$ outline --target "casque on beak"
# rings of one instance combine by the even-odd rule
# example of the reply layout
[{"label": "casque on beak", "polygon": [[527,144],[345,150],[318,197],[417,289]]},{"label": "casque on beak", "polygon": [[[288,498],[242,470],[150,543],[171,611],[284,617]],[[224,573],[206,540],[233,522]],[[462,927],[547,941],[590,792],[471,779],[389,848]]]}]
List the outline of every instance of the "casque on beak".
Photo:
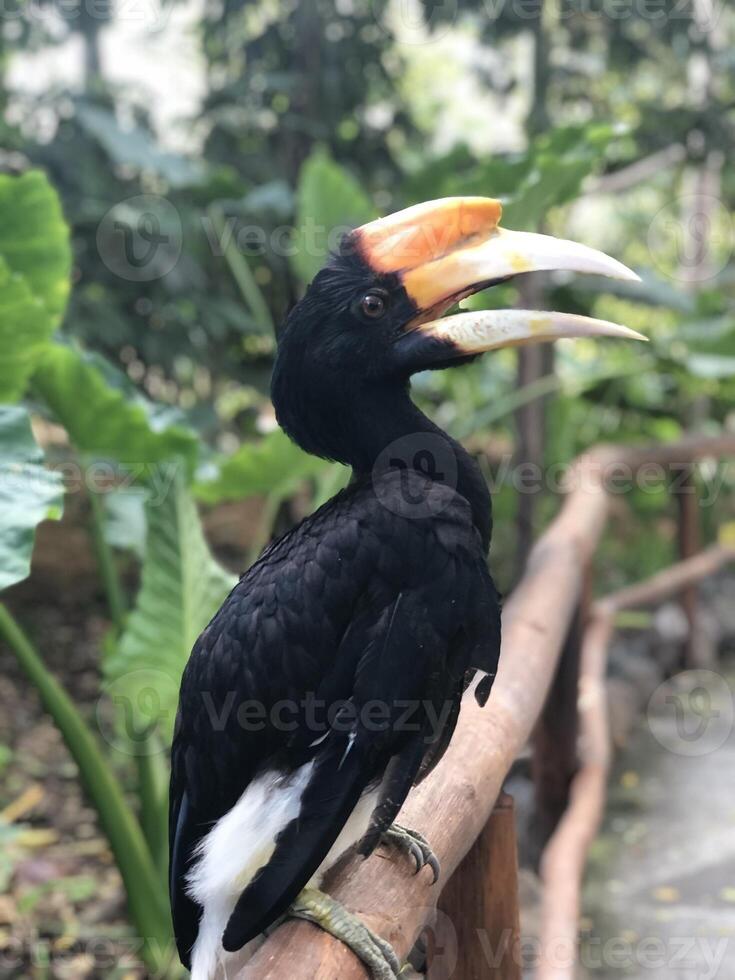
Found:
[{"label": "casque on beak", "polygon": [[631,329],[605,321],[564,313],[512,310],[497,310],[463,313],[441,319],[443,313],[461,299],[485,287],[524,272],[558,270],[597,274],[637,282],[640,277],[621,263],[599,251],[577,243],[539,234],[511,231],[498,226],[503,210],[498,200],[478,197],[455,197],[426,202],[369,223],[356,230],[353,239],[361,256],[376,272],[397,274],[418,312],[406,328],[405,335],[418,333],[422,339],[439,342],[444,356],[461,357],[493,349],[572,337],[614,336],[643,340],[647,339]]}]

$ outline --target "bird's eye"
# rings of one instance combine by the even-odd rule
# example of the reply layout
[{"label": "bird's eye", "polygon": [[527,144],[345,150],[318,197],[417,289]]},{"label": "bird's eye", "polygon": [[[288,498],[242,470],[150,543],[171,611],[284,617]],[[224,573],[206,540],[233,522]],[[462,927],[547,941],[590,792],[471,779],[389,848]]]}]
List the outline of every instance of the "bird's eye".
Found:
[{"label": "bird's eye", "polygon": [[373,319],[381,317],[384,313],[386,309],[386,300],[382,295],[376,292],[369,292],[363,296],[360,302],[360,311],[367,317]]}]

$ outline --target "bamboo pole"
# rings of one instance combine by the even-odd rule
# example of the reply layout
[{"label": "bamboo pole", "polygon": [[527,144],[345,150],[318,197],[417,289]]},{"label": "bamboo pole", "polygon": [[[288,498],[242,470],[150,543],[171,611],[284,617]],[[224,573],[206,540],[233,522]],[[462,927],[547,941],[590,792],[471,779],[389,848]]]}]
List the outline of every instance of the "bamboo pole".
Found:
[{"label": "bamboo pole", "polygon": [[[505,607],[503,618],[503,645],[499,671],[487,706],[479,709],[470,692],[466,695],[456,733],[440,765],[410,795],[401,812],[401,822],[427,835],[442,865],[445,879],[451,876],[487,822],[509,768],[528,739],[545,703],[564,639],[582,591],[583,577],[605,525],[610,503],[608,491],[611,476],[633,477],[644,463],[674,464],[712,456],[735,455],[735,435],[692,437],[677,443],[636,448],[603,446],[581,456],[569,470],[566,495],[559,514],[533,548],[523,578]],[[399,957],[406,957],[420,931],[432,915],[443,883],[431,886],[429,874],[412,875],[402,860],[389,861],[378,853],[366,861],[353,857],[325,885],[332,895],[363,918],[366,924],[393,944]],[[365,969],[348,949],[309,923],[289,920],[273,932],[241,972],[239,980],[312,980],[364,980]]]}]

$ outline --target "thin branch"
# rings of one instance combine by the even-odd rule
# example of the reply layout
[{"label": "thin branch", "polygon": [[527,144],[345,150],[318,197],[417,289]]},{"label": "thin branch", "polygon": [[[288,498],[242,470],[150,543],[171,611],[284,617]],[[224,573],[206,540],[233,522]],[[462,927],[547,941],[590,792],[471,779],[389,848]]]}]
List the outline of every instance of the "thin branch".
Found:
[{"label": "thin branch", "polygon": [[675,595],[685,588],[713,575],[727,564],[735,559],[735,546],[727,544],[717,544],[684,561],[675,564],[644,581],[617,591],[598,601],[595,606],[598,611],[613,614],[620,611],[659,603]]},{"label": "thin branch", "polygon": [[680,144],[673,144],[667,147],[616,171],[591,180],[584,190],[585,195],[598,195],[602,193],[618,193],[629,189],[655,176],[663,170],[667,169],[683,161],[686,156],[686,151],[684,146]]}]

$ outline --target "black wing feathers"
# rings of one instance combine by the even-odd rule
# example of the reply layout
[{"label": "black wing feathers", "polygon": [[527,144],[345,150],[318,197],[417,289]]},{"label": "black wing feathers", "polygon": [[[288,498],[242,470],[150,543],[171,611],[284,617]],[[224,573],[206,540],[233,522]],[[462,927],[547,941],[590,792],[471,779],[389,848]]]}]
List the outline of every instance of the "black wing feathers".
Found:
[{"label": "black wing feathers", "polygon": [[[196,937],[200,909],[186,894],[185,877],[198,841],[235,803],[257,772],[270,767],[287,774],[313,757],[315,765],[299,819],[282,831],[271,859],[241,896],[227,930],[225,948],[237,948],[273,921],[287,906],[327,854],[361,792],[388,772],[370,832],[372,842],[398,811],[423,762],[439,758],[455,723],[462,678],[472,665],[494,675],[499,643],[497,599],[486,568],[484,551],[466,501],[448,488],[439,489],[439,510],[429,517],[416,516],[405,503],[405,474],[386,475],[378,496],[371,483],[353,484],[269,548],[243,577],[197,642],[182,681],[179,719],[172,752],[170,882],[176,939],[185,964]],[[358,724],[351,738],[335,731],[322,740],[300,707],[295,732],[274,725],[268,712],[284,698],[297,704],[344,699],[359,707],[372,700],[389,704],[382,729]],[[242,727],[236,708],[245,701],[263,706],[266,716],[261,730]],[[395,702],[409,700],[420,706],[406,729]],[[438,731],[429,724],[420,703],[429,702],[442,721]]]},{"label": "black wing feathers", "polygon": [[[427,609],[418,596],[399,594],[392,604],[376,616],[360,618],[361,629],[350,628],[336,659],[354,663],[354,651],[364,651],[351,680],[351,692],[343,713],[348,724],[340,724],[339,713],[326,737],[313,747],[314,772],[303,794],[299,816],[280,833],[273,855],[242,894],[229,920],[223,943],[226,950],[236,950],[255,937],[284,912],[321,865],[362,793],[382,776],[392,757],[410,762],[397,767],[390,794],[391,812],[397,812],[412,784],[423,754],[424,725],[416,721],[419,733],[404,731],[400,724],[407,703],[420,701],[431,664],[428,643]],[[363,710],[372,704],[385,710],[370,714]]]}]

